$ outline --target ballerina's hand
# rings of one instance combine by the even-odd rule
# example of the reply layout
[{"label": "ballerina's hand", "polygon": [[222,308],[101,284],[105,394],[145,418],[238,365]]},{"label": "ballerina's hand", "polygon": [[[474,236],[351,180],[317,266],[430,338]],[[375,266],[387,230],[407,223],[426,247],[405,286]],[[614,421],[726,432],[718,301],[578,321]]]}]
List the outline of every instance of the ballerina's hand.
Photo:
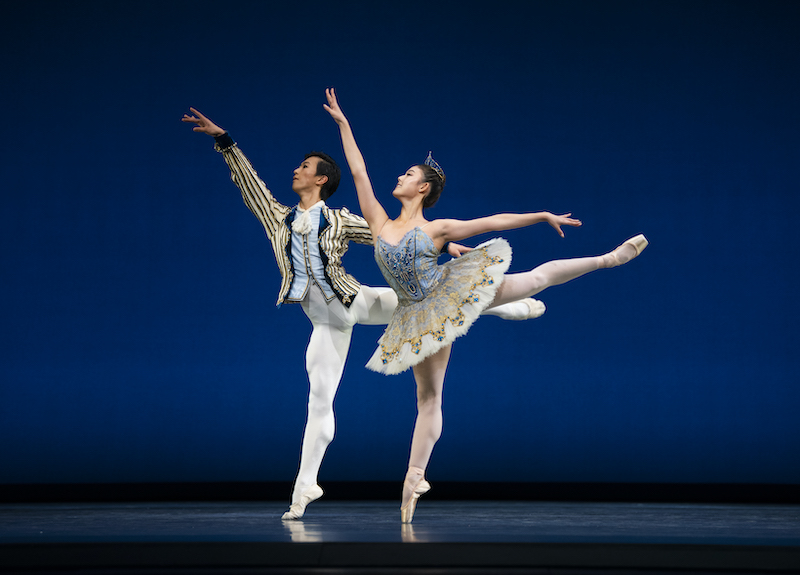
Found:
[{"label": "ballerina's hand", "polygon": [[215,124],[201,113],[194,108],[190,107],[190,111],[195,115],[184,114],[181,121],[196,124],[192,131],[208,134],[215,137],[224,134],[225,130]]},{"label": "ballerina's hand", "polygon": [[328,112],[337,124],[345,123],[347,120],[338,104],[334,88],[326,89],[327,104],[323,104],[324,109]]},{"label": "ballerina's hand", "polygon": [[548,222],[557,232],[563,239],[564,233],[561,228],[561,226],[565,226],[578,227],[582,225],[582,221],[569,217],[572,213],[568,213],[563,215],[558,215],[550,214]]}]

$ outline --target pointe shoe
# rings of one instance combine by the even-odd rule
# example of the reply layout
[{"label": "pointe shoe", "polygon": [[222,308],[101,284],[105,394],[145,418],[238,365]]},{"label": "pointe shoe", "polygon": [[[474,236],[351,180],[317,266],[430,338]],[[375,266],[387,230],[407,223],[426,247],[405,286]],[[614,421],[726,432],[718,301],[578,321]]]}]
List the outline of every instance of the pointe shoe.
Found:
[{"label": "pointe shoe", "polygon": [[413,489],[413,493],[411,499],[407,502],[405,506],[401,507],[401,522],[407,524],[412,522],[417,502],[420,496],[426,493],[431,489],[431,485],[425,480],[421,478],[415,487],[406,479],[403,485]]},{"label": "pointe shoe", "polygon": [[[611,268],[627,263],[639,255],[650,244],[643,234],[640,234],[627,240],[622,244],[604,257],[605,268]],[[634,249],[634,253],[630,258],[623,261],[619,257],[619,253],[622,248],[629,245]]]},{"label": "pointe shoe", "polygon": [[307,505],[321,497],[324,493],[322,489],[319,485],[315,484],[304,491],[299,500],[291,505],[288,511],[283,514],[282,520],[296,520],[303,517]]}]

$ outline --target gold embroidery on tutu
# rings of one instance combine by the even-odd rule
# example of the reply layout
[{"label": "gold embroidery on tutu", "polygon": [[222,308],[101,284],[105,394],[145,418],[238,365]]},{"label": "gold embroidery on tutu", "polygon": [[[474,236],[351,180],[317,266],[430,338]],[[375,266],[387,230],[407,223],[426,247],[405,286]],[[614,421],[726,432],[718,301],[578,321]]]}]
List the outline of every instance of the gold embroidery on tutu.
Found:
[{"label": "gold embroidery on tutu", "polygon": [[[446,282],[442,278],[435,294],[431,297],[415,303],[417,313],[420,305],[427,306],[422,316],[416,318],[418,323],[428,324],[430,328],[415,332],[412,337],[407,337],[408,330],[404,322],[393,322],[382,339],[393,342],[392,348],[388,350],[386,344],[381,343],[381,360],[384,365],[394,360],[401,352],[402,347],[407,343],[410,345],[412,353],[419,354],[421,349],[423,336],[429,335],[436,341],[444,341],[446,337],[446,322],[450,322],[452,326],[461,327],[466,320],[462,306],[480,302],[481,296],[477,288],[494,284],[494,280],[485,270],[504,261],[502,257],[488,255],[485,250],[476,250],[467,255],[474,257],[480,255],[481,261],[477,263],[478,270],[472,272],[473,277],[479,271],[480,279],[471,284],[465,298],[463,289],[452,291],[445,287]],[[402,313],[405,307],[401,304],[395,313]],[[454,309],[455,313],[448,311]]]}]

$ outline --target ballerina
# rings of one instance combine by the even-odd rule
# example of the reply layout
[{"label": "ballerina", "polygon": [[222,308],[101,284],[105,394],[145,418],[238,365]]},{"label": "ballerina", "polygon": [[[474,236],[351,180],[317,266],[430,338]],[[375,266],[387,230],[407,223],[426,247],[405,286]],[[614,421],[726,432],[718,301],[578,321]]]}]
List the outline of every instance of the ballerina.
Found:
[{"label": "ballerina", "polygon": [[649,243],[643,235],[635,236],[605,255],[547,262],[527,272],[506,274],[511,261],[511,248],[503,238],[491,240],[457,259],[438,266],[436,254],[447,241],[456,241],[487,232],[519,228],[546,222],[563,238],[562,226],[578,227],[583,224],[569,213],[561,215],[543,212],[517,214],[505,213],[470,220],[440,219],[428,221],[424,216],[424,209],[432,206],[441,194],[446,180],[444,172],[430,153],[424,163],[412,166],[399,176],[392,195],[401,202],[401,215],[391,220],[375,195],[363,157],[356,143],[350,124],[339,106],[334,89],[326,89],[327,104],[323,106],[338,125],[346,158],[354,181],[362,213],[373,236],[376,261],[384,277],[398,295],[398,305],[367,367],[384,374],[395,374],[412,368],[417,388],[417,416],[413,433],[407,474],[404,479],[401,506],[401,522],[411,523],[419,497],[431,489],[424,475],[433,450],[442,432],[442,390],[453,339],[465,334],[483,310],[534,295],[549,287],[562,284],[595,270],[623,265],[638,256]]}]

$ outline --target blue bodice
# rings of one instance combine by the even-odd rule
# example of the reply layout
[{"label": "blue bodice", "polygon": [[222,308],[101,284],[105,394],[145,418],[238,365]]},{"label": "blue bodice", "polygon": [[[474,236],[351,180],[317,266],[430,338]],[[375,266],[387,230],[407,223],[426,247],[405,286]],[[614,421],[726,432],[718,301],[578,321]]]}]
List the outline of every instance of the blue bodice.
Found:
[{"label": "blue bodice", "polygon": [[375,246],[375,259],[385,279],[398,296],[400,306],[425,299],[437,286],[442,276],[442,272],[438,263],[439,252],[436,248],[432,239],[418,226],[407,232],[397,245],[389,244],[379,236]]}]

